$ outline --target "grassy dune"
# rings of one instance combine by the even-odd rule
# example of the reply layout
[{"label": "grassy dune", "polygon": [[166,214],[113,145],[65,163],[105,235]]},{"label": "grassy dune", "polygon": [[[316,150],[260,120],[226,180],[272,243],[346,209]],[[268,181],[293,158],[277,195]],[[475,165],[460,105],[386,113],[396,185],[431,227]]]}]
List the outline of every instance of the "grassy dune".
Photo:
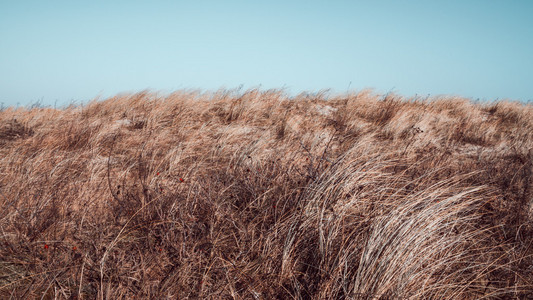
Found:
[{"label": "grassy dune", "polygon": [[0,298],[89,299],[197,299],[308,299],[433,298],[437,299],[524,298],[533,291],[533,105],[507,102],[477,104],[461,98],[407,99],[395,95],[379,96],[367,91],[325,100],[321,93],[288,97],[282,92],[250,90],[246,92],[224,91],[206,93],[183,91],[162,97],[149,93],[128,95],[59,110],[48,108],[19,109],[7,108],[0,112]]}]

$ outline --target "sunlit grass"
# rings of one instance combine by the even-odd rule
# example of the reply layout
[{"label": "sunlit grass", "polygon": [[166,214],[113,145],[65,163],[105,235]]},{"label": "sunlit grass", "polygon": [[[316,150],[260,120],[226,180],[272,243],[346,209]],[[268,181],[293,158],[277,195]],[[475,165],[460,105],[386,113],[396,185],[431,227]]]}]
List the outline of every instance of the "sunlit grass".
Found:
[{"label": "sunlit grass", "polygon": [[164,97],[145,92],[58,110],[49,108],[5,109],[0,112],[0,298],[119,299],[144,298],[287,299],[364,299],[372,297],[439,298],[524,297],[533,290],[533,167],[533,106],[513,102],[475,103],[460,98],[406,99],[396,95],[378,96],[368,91],[326,99],[321,93],[287,97],[283,92],[251,90],[243,93],[228,91],[209,93],[182,91]]}]

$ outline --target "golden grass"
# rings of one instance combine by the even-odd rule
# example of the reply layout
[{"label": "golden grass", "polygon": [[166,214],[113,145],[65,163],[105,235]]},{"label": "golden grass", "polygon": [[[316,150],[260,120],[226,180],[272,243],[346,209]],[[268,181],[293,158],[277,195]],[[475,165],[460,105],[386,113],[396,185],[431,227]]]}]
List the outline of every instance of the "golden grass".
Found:
[{"label": "golden grass", "polygon": [[425,299],[524,298],[533,291],[533,106],[513,102],[475,103],[460,98],[406,99],[396,95],[379,96],[368,91],[326,99],[320,94],[303,94],[292,98],[279,91],[250,90],[243,93],[223,90],[213,93],[182,91],[163,97],[149,92],[119,96],[59,110],[49,108],[5,109],[0,112],[0,298],[89,299],[177,299],[197,298],[220,299],[339,299],[402,298]]}]

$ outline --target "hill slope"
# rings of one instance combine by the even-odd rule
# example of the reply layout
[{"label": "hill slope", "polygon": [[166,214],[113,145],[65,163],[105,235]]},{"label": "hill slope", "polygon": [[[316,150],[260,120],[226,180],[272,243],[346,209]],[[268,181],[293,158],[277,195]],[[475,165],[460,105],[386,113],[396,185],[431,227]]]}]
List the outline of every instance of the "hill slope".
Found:
[{"label": "hill slope", "polygon": [[383,98],[366,91],[326,100],[319,94],[286,97],[282,92],[252,90],[242,93],[223,91],[212,94],[182,91],[163,97],[148,93],[122,96],[56,111],[50,108],[6,109],[0,113],[0,237],[0,296],[20,298],[143,298],[352,299],[373,297],[454,298],[524,297],[533,290],[533,138],[533,106],[507,102],[476,104],[460,98],[421,100],[389,95]]}]

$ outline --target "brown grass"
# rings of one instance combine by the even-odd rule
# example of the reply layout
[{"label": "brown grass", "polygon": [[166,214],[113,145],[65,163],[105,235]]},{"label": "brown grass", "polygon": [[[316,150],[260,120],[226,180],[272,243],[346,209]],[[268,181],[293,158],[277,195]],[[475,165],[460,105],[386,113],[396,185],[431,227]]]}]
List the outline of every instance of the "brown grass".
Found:
[{"label": "brown grass", "polygon": [[368,91],[325,99],[322,94],[287,97],[283,92],[251,90],[243,93],[228,91],[206,93],[183,91],[163,97],[147,92],[123,96],[59,110],[49,108],[5,109],[0,112],[0,289],[1,299],[132,299],[277,299],[464,298],[523,298],[533,295],[533,106],[511,102],[475,103],[460,98],[406,99],[396,95],[378,96]]}]

